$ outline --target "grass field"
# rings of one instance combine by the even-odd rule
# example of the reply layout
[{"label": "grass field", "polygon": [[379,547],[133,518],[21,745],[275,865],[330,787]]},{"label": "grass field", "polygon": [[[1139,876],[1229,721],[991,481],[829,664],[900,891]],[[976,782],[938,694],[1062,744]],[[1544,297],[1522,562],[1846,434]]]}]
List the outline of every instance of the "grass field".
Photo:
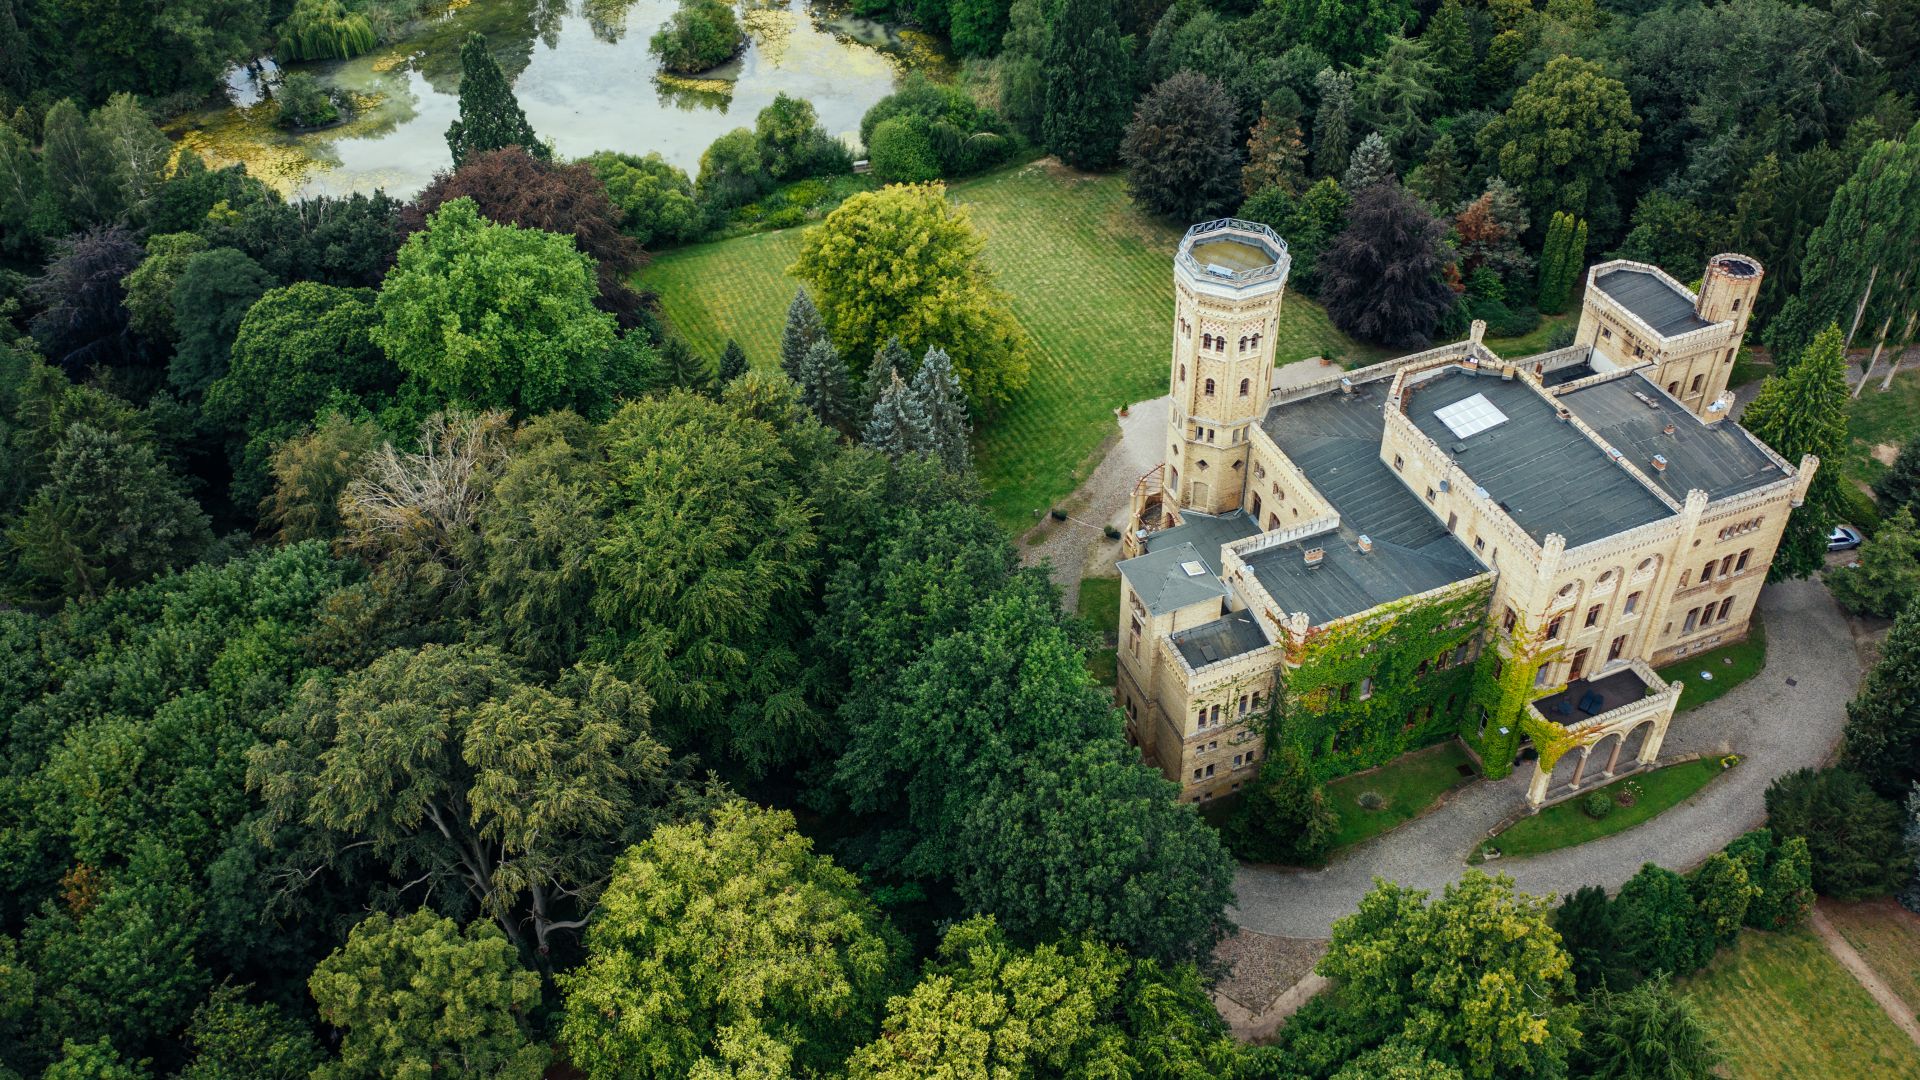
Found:
[{"label": "grass field", "polygon": [[1884,444],[1897,447],[1920,431],[1916,416],[1920,416],[1920,369],[1905,369],[1896,376],[1891,389],[1883,393],[1878,388],[1885,369],[1883,365],[1850,408],[1849,431],[1852,441],[1852,450],[1843,466],[1843,476],[1867,484],[1885,471],[1886,466],[1872,456],[1875,447]]},{"label": "grass field", "polygon": [[1721,1071],[1733,1080],[1920,1080],[1920,1052],[1810,931],[1767,933],[1745,931],[1735,946],[1721,950],[1707,970],[1682,983],[1718,1031],[1730,1059]]},{"label": "grass field", "polygon": [[1920,916],[1907,910],[1890,898],[1856,903],[1844,903],[1822,900],[1820,906],[1830,923],[1916,1015],[1920,1015]]},{"label": "grass field", "polygon": [[1120,594],[1120,579],[1116,577],[1088,577],[1081,580],[1078,597],[1077,614],[1099,634],[1101,643],[1088,653],[1087,664],[1097,681],[1112,688],[1117,680],[1117,650],[1114,644],[1117,634]]},{"label": "grass field", "polygon": [[[1472,775],[1462,776],[1458,767],[1470,762],[1461,744],[1451,739],[1436,746],[1409,753],[1376,770],[1362,775],[1334,780],[1327,785],[1327,794],[1340,820],[1332,843],[1336,849],[1368,840],[1422,814],[1447,792],[1473,779]],[[1360,798],[1369,793],[1382,797],[1384,804],[1373,810],[1361,805]]]},{"label": "grass field", "polygon": [[[1746,640],[1691,656],[1658,669],[1661,678],[1668,681],[1677,679],[1683,682],[1681,697],[1675,711],[1683,712],[1716,699],[1759,673],[1765,666],[1766,636],[1764,623],[1756,612],[1751,624],[1750,634]],[[1701,671],[1710,671],[1714,677],[1710,680],[1700,679]]]},{"label": "grass field", "polygon": [[[1037,348],[1031,384],[1009,407],[979,426],[975,455],[993,512],[1008,529],[1022,531],[1079,483],[1092,463],[1087,459],[1114,429],[1114,408],[1164,393],[1167,375],[1172,263],[1180,230],[1141,214],[1132,204],[1118,175],[1091,176],[1068,171],[1043,160],[1012,167],[951,186],[986,238],[985,258]],[[776,365],[778,340],[796,283],[784,273],[800,249],[803,229],[790,229],[686,248],[661,255],[639,275],[639,285],[657,291],[669,321],[701,352],[716,357],[729,336],[739,341],[756,367]],[[1315,355],[1336,355],[1346,362],[1370,362],[1390,354],[1340,335],[1315,303],[1291,292],[1283,303],[1276,354],[1282,364]]]},{"label": "grass field", "polygon": [[1647,821],[1691,796],[1724,771],[1717,758],[1712,757],[1640,773],[1591,790],[1616,795],[1626,783],[1637,785],[1638,791],[1633,806],[1616,806],[1604,817],[1595,819],[1584,810],[1586,793],[1528,816],[1483,843],[1482,850],[1497,848],[1504,858],[1524,857],[1581,844],[1630,829]]}]

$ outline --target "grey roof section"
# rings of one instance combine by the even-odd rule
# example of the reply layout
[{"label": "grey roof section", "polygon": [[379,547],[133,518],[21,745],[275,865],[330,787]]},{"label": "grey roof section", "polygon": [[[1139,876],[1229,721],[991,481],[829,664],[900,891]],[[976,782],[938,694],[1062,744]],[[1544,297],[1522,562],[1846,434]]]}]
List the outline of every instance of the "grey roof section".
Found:
[{"label": "grey roof section", "polygon": [[[1643,486],[1576,427],[1559,421],[1555,407],[1522,380],[1505,380],[1493,374],[1470,375],[1459,368],[1450,368],[1415,385],[1405,399],[1408,418],[1457,462],[1536,543],[1552,532],[1562,535],[1571,548],[1669,516],[1675,511]],[[1509,418],[1505,422],[1462,440],[1433,414],[1440,408],[1480,393]]]},{"label": "grey roof section", "polygon": [[[1268,413],[1262,428],[1342,516],[1339,530],[1257,552],[1246,560],[1259,582],[1286,612],[1306,612],[1315,625],[1349,616],[1410,595],[1426,592],[1480,573],[1483,568],[1379,457],[1385,422],[1381,410],[1389,382],[1381,381],[1358,386],[1352,394],[1329,393],[1278,406]],[[1303,553],[1317,546],[1326,552],[1320,565],[1307,568]],[[1370,538],[1374,550],[1362,555],[1357,545],[1361,534]]]},{"label": "grey roof section", "polygon": [[[1747,434],[1729,419],[1708,425],[1640,374],[1631,374],[1568,392],[1558,399],[1618,450],[1670,496],[1683,502],[1689,489],[1705,490],[1711,499],[1722,499],[1776,482],[1788,475]],[[1664,457],[1667,468],[1658,471],[1652,463],[1655,455]]]},{"label": "grey roof section", "polygon": [[[1118,568],[1151,615],[1159,616],[1191,605],[1225,597],[1229,593],[1219,579],[1222,564],[1221,549],[1224,544],[1253,535],[1258,530],[1246,514],[1239,512],[1218,517],[1187,511],[1182,525],[1154,533],[1148,539],[1148,553],[1119,563]],[[1204,563],[1206,573],[1189,576],[1181,564],[1194,561]]]},{"label": "grey roof section", "polygon": [[1698,315],[1691,298],[1651,272],[1630,268],[1616,268],[1597,275],[1595,283],[1602,291],[1643,320],[1662,336],[1669,338],[1714,325]]},{"label": "grey roof section", "polygon": [[1229,614],[1220,619],[1173,634],[1171,640],[1189,665],[1197,669],[1266,647],[1270,642],[1249,612],[1241,611]]}]

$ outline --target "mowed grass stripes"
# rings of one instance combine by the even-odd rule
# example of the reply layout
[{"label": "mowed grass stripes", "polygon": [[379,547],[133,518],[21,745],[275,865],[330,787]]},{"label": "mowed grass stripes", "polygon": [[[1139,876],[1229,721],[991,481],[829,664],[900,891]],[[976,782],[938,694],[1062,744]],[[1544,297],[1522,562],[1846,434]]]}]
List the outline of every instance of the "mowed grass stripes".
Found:
[{"label": "mowed grass stripes", "polygon": [[[1033,379],[1013,403],[977,425],[975,457],[995,515],[1010,530],[1021,531],[1074,488],[1093,463],[1089,457],[1113,431],[1115,408],[1164,394],[1171,341],[1172,258],[1181,230],[1143,215],[1128,198],[1121,176],[1078,174],[1044,159],[953,185],[952,192],[986,237],[986,259],[1035,345]],[[639,275],[639,284],[658,292],[669,322],[701,352],[715,358],[729,337],[739,341],[756,367],[774,367],[787,305],[798,283],[784,273],[799,252],[804,229],[791,229],[691,247],[661,255]],[[1319,354],[1365,360],[1387,355],[1340,335],[1317,304],[1291,293],[1283,303],[1277,357],[1283,363]]]}]

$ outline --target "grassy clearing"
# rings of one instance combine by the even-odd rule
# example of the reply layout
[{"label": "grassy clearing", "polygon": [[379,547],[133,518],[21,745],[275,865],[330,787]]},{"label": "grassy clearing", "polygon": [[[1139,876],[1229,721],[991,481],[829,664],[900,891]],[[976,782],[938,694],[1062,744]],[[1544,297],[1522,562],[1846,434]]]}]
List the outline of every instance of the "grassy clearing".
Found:
[{"label": "grassy clearing", "polygon": [[[1749,637],[1745,640],[1682,659],[1657,670],[1661,678],[1668,681],[1677,679],[1683,681],[1682,694],[1675,711],[1684,712],[1718,698],[1759,673],[1765,667],[1766,635],[1764,623],[1756,612],[1752,621]],[[1699,677],[1702,671],[1712,672],[1711,681]]]},{"label": "grassy clearing", "polygon": [[1729,1057],[1722,1073],[1737,1080],[1920,1080],[1920,1053],[1811,932],[1765,933],[1745,931],[1734,946],[1721,950],[1705,971],[1682,982],[1718,1033]]},{"label": "grassy clearing", "polygon": [[[1407,754],[1372,772],[1329,782],[1326,793],[1340,821],[1333,840],[1336,849],[1356,844],[1385,832],[1426,812],[1446,793],[1474,779],[1472,775],[1463,776],[1458,769],[1470,761],[1458,741],[1449,740],[1441,744]],[[1362,796],[1377,796],[1384,801],[1372,810],[1361,804]]]},{"label": "grassy clearing", "polygon": [[[1022,530],[1075,487],[1093,463],[1087,460],[1113,428],[1115,407],[1162,395],[1167,381],[1167,329],[1171,308],[1171,259],[1180,230],[1137,211],[1118,175],[1088,176],[1039,160],[952,185],[953,196],[969,209],[986,238],[985,258],[1037,348],[1031,384],[1014,403],[982,425],[976,436],[976,459],[996,518],[1012,530]],[[716,357],[729,336],[739,341],[756,367],[773,367],[786,307],[797,284],[784,273],[799,251],[803,230],[793,228],[663,253],[638,276],[640,286],[657,291],[669,321],[701,352]],[[1313,301],[1291,293],[1282,304],[1276,356],[1281,364],[1320,354],[1366,363],[1391,354],[1340,335]]]},{"label": "grassy clearing", "polygon": [[[1523,819],[1483,843],[1481,854],[1494,847],[1506,858],[1525,857],[1577,845],[1631,829],[1685,800],[1724,771],[1718,759],[1711,757],[1634,775],[1591,790],[1608,794],[1615,799],[1614,809],[1602,818],[1592,818],[1584,809],[1586,794],[1552,806]],[[1618,797],[1629,785],[1636,786],[1633,806],[1618,805]]]},{"label": "grassy clearing", "polygon": [[1499,356],[1512,360],[1548,351],[1553,333],[1562,326],[1571,328],[1576,325],[1579,317],[1579,306],[1577,300],[1570,304],[1569,310],[1560,315],[1543,317],[1540,325],[1526,335],[1510,338],[1487,338],[1486,345]]},{"label": "grassy clearing", "polygon": [[1873,457],[1875,447],[1884,444],[1897,447],[1916,434],[1915,416],[1920,415],[1920,369],[1907,369],[1896,375],[1892,388],[1883,393],[1878,388],[1885,368],[1884,364],[1849,409],[1849,431],[1852,441],[1852,449],[1842,467],[1844,477],[1868,485],[1886,470],[1886,465]]},{"label": "grassy clearing", "polygon": [[1117,652],[1116,645],[1120,597],[1120,579],[1116,577],[1083,577],[1079,589],[1077,613],[1097,633],[1102,644],[1089,652],[1087,663],[1096,680],[1105,686],[1113,687],[1117,680]]},{"label": "grassy clearing", "polygon": [[1920,1015],[1920,916],[1902,907],[1891,898],[1855,903],[1844,903],[1822,900],[1820,906],[1830,923],[1916,1015]]}]

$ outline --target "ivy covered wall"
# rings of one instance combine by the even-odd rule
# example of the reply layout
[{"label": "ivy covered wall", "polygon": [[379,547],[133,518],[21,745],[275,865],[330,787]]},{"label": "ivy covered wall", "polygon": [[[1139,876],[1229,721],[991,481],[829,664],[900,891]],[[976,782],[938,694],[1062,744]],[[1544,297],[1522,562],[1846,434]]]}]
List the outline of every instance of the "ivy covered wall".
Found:
[{"label": "ivy covered wall", "polygon": [[1299,750],[1317,779],[1324,780],[1380,765],[1409,750],[1428,745],[1464,731],[1474,700],[1478,664],[1472,660],[1475,644],[1486,625],[1491,585],[1479,584],[1454,594],[1431,599],[1413,598],[1386,607],[1372,617],[1312,631],[1279,674],[1286,695],[1267,732],[1270,760],[1281,744]]},{"label": "ivy covered wall", "polygon": [[1526,708],[1533,701],[1558,691],[1562,686],[1535,686],[1539,670],[1558,656],[1561,649],[1520,620],[1509,631],[1489,630],[1489,643],[1474,666],[1472,704],[1460,726],[1459,735],[1481,758],[1483,775],[1494,780],[1510,775],[1520,740],[1532,735],[1536,748],[1557,758],[1556,748],[1565,735],[1564,727],[1549,721],[1535,721]]}]

